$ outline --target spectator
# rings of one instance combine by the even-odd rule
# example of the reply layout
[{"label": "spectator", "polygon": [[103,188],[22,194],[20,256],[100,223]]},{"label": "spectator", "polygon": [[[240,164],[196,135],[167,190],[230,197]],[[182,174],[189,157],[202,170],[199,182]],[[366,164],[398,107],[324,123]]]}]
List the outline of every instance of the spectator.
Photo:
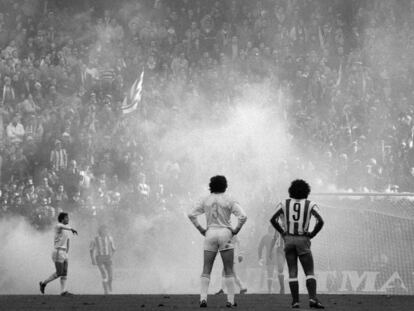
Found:
[{"label": "spectator", "polygon": [[26,157],[23,153],[23,149],[21,147],[17,147],[15,152],[11,157],[11,176],[13,176],[19,180],[23,180],[28,176],[29,170],[29,163]]},{"label": "spectator", "polygon": [[29,181],[26,186],[24,190],[24,201],[25,209],[26,211],[30,211],[30,213],[33,213],[36,207],[39,202],[39,196],[35,190],[35,186],[32,181]]},{"label": "spectator", "polygon": [[139,174],[138,189],[140,196],[141,199],[139,200],[142,202],[146,202],[149,200],[150,194],[150,187],[147,183],[146,181],[146,177],[145,173],[140,172],[142,173]]},{"label": "spectator", "polygon": [[21,117],[17,114],[15,115],[14,115],[12,120],[8,125],[6,129],[8,142],[12,144],[18,145],[22,143],[24,138],[25,132],[24,128],[20,121]]},{"label": "spectator", "polygon": [[4,83],[2,95],[2,101],[3,105],[8,108],[6,109],[9,111],[13,111],[15,102],[16,100],[16,95],[13,85],[12,87],[11,78],[7,75],[4,79]]},{"label": "spectator", "polygon": [[58,212],[64,211],[63,210],[68,202],[68,197],[64,188],[64,186],[65,185],[61,184],[59,185],[58,186],[56,192],[53,193],[51,204],[55,209]]},{"label": "spectator", "polygon": [[71,160],[67,168],[63,173],[62,178],[63,185],[67,192],[69,198],[74,196],[72,195],[80,191],[80,186],[83,179],[83,178],[78,169],[76,160]]},{"label": "spectator", "polygon": [[56,216],[56,214],[55,210],[49,203],[47,199],[48,198],[41,198],[39,203],[33,211],[32,214],[32,221],[37,229],[42,230],[49,228],[55,220]]},{"label": "spectator", "polygon": [[49,182],[47,177],[44,177],[41,185],[37,187],[36,192],[38,193],[39,197],[40,201],[41,200],[44,198],[48,199],[47,200],[47,203],[50,204],[52,203],[52,198],[54,194],[53,189],[49,186]]},{"label": "spectator", "polygon": [[67,166],[67,154],[66,150],[62,148],[62,144],[60,140],[56,140],[54,149],[51,151],[50,156],[50,166],[52,170],[59,174],[66,170]]}]

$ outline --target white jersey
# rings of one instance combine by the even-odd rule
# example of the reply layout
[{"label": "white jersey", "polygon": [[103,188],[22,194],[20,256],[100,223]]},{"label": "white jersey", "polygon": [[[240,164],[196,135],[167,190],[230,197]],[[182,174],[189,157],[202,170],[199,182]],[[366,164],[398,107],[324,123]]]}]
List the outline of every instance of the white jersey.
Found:
[{"label": "white jersey", "polygon": [[240,224],[244,224],[247,218],[245,213],[240,206],[238,202],[232,199],[227,195],[223,193],[215,194],[217,193],[212,193],[206,197],[199,201],[199,202],[188,215],[190,219],[196,226],[198,225],[197,216],[205,214],[206,218],[207,229],[211,227],[222,228],[231,228],[231,214],[235,215],[238,219]]},{"label": "white jersey", "polygon": [[69,237],[68,236],[68,230],[64,230],[64,228],[69,230],[72,228],[68,226],[61,223],[59,223],[55,226],[54,231],[55,229],[54,244],[54,248],[57,249],[67,249],[67,245]]}]

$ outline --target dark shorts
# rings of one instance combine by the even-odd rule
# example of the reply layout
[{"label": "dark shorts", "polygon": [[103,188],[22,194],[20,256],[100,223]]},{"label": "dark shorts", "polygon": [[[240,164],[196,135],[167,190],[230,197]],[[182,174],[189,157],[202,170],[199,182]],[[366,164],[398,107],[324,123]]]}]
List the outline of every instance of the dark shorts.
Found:
[{"label": "dark shorts", "polygon": [[56,274],[61,277],[62,276],[67,276],[68,268],[68,261],[66,260],[62,262],[55,262]]},{"label": "dark shorts", "polygon": [[312,253],[311,252],[311,242],[309,237],[305,236],[286,235],[285,238],[285,246],[284,250],[286,254],[294,252],[299,256]]},{"label": "dark shorts", "polygon": [[108,255],[97,255],[96,257],[96,261],[97,265],[112,265],[112,260],[110,256]]}]

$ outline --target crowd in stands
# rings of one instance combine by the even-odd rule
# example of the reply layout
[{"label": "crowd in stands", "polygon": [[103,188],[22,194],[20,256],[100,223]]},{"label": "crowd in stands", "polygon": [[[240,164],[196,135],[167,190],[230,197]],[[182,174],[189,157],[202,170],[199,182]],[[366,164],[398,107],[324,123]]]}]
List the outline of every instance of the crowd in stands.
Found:
[{"label": "crowd in stands", "polygon": [[[159,150],[157,144],[133,125],[143,117],[155,124],[158,136],[174,126],[175,116],[185,113],[219,123],[223,112],[236,102],[244,88],[254,84],[269,83],[273,89],[282,91],[286,99],[281,103],[274,99],[268,105],[280,105],[299,155],[281,161],[278,176],[295,173],[316,182],[335,185],[339,189],[358,191],[413,191],[414,182],[413,133],[413,46],[414,1],[354,1],[292,0],[282,1],[258,0],[167,0],[115,1],[3,0],[0,4],[0,108],[1,214],[23,214],[40,228],[47,226],[61,208],[95,215],[106,209],[136,210],[144,214],[173,204],[187,191],[181,181],[192,174],[185,164],[175,160],[158,163],[151,160]],[[142,116],[138,118],[122,115],[122,100],[143,69],[145,73],[142,106],[132,114]],[[195,98],[204,106],[202,116],[188,103]]]}]

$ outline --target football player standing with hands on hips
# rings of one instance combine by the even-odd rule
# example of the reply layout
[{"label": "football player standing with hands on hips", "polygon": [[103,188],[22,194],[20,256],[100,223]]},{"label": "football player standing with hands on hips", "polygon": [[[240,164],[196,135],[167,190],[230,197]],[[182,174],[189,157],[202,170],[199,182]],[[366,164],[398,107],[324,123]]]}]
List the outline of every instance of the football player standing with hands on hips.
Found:
[{"label": "football player standing with hands on hips", "polygon": [[[285,254],[289,272],[289,285],[292,297],[292,308],[299,308],[298,259],[302,265],[306,278],[306,285],[309,296],[309,308],[324,309],[324,307],[318,300],[316,296],[317,283],[314,273],[314,263],[311,248],[311,239],[317,235],[325,223],[320,215],[318,205],[307,199],[311,190],[309,185],[305,180],[297,179],[292,182],[288,190],[289,194],[289,198],[281,202],[277,205],[276,210],[270,221],[276,230],[283,236],[285,244]],[[309,233],[309,226],[311,217],[315,217],[316,224],[313,230]],[[279,222],[279,217],[286,228],[283,228]]]},{"label": "football player standing with hands on hips", "polygon": [[[207,308],[207,296],[211,273],[214,261],[219,250],[223,263],[225,276],[224,281],[227,292],[227,301],[226,306],[230,308],[237,306],[234,300],[235,291],[233,266],[234,260],[234,253],[233,236],[238,234],[247,219],[245,214],[240,205],[225,193],[227,186],[227,181],[225,176],[218,175],[211,178],[209,186],[210,190],[210,194],[199,202],[188,215],[189,219],[205,238],[204,243],[204,258],[203,271],[201,277],[201,284],[200,307]],[[206,228],[203,228],[197,220],[197,216],[206,214]],[[230,222],[232,213],[238,218],[238,225],[233,229]]]}]

